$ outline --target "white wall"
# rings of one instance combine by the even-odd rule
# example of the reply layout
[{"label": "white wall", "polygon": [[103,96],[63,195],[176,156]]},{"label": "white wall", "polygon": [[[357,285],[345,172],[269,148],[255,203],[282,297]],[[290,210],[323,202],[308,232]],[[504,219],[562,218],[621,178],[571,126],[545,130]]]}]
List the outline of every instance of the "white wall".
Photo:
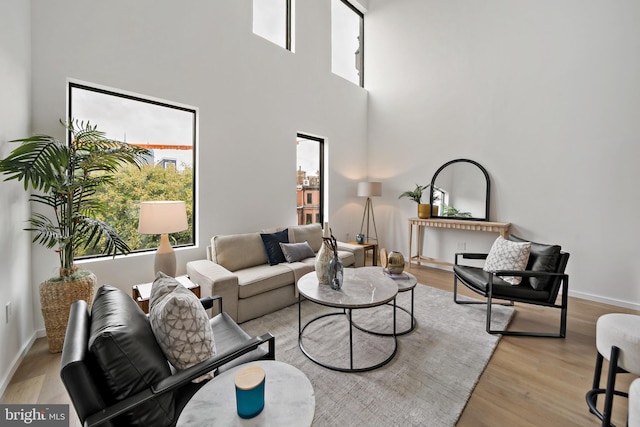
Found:
[{"label": "white wall", "polygon": [[[67,79],[71,78],[194,106],[199,109],[197,228],[198,248],[178,250],[178,273],[184,273],[186,261],[205,258],[205,247],[215,233],[247,232],[295,223],[296,131],[326,137],[328,186],[328,218],[337,235],[343,236],[356,229],[361,207],[356,196],[356,182],[365,175],[366,114],[367,92],[330,72],[330,2],[298,2],[296,8],[296,48],[293,54],[252,33],[252,0],[179,2],[146,0],[133,2],[122,0],[103,2],[33,0],[33,131],[64,136],[57,120],[66,116],[65,90]],[[153,253],[86,263],[102,283],[113,284],[129,292],[133,284],[153,280]],[[34,281],[41,281],[55,273],[56,258],[41,247],[34,247],[34,256],[40,261],[33,264]]]},{"label": "white wall", "polygon": [[[5,389],[20,356],[30,345],[34,337],[34,317],[33,296],[37,289],[30,279],[31,247],[29,234],[21,229],[26,228],[29,215],[28,195],[24,191],[22,185],[14,181],[10,182],[0,182],[0,271],[2,275],[0,282],[0,341],[2,349],[0,353],[0,396]],[[29,135],[30,85],[30,4],[21,0],[1,0],[0,5],[0,93],[3,100],[0,104],[0,158],[4,158],[17,145],[6,142],[12,139]],[[11,309],[11,318],[6,322],[6,306],[9,302]]]},{"label": "white wall", "polygon": [[[561,244],[569,253],[570,294],[640,309],[640,264],[637,260],[635,240],[640,236],[640,224],[635,217],[640,210],[638,158],[640,154],[640,2],[620,0],[488,0],[480,2],[465,0],[398,0],[394,1],[370,0],[366,24],[366,85],[369,90],[369,174],[383,182],[383,198],[376,201],[378,226],[388,248],[407,252],[407,217],[416,216],[416,203],[396,198],[401,192],[414,188],[414,183],[428,184],[439,165],[456,158],[475,159],[487,169],[492,179],[491,220],[513,222],[513,233],[533,240]],[[452,260],[458,243],[467,242],[467,250],[486,251],[496,236],[475,232],[427,231],[427,255]]]}]

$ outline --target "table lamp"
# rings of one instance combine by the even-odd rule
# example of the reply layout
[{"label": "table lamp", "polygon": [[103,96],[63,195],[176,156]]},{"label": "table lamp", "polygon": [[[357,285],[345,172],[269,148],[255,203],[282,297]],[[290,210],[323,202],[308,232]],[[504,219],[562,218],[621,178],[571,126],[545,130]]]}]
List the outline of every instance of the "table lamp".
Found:
[{"label": "table lamp", "polygon": [[[362,234],[364,229],[365,219],[366,217],[367,226],[366,228],[365,243],[375,239],[376,245],[378,242],[378,237],[371,197],[377,197],[381,196],[381,182],[358,182],[357,196],[362,197],[367,197],[363,214],[360,232]],[[370,237],[369,230],[370,220],[372,221],[375,235],[376,238]]]},{"label": "table lamp", "polygon": [[160,271],[169,276],[174,277],[176,273],[176,260],[175,253],[169,241],[168,234],[187,230],[188,226],[185,203],[184,201],[146,201],[140,203],[139,226],[137,231],[141,234],[161,234],[160,243],[156,252],[154,264],[154,271],[156,275]]}]

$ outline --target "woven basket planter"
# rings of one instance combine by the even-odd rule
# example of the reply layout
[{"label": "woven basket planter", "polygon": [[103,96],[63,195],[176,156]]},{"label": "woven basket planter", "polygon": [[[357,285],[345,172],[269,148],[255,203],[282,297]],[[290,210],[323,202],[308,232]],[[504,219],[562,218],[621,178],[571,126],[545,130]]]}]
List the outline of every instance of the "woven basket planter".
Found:
[{"label": "woven basket planter", "polygon": [[57,353],[62,351],[63,344],[68,321],[70,306],[74,301],[81,299],[86,301],[91,305],[97,283],[97,279],[94,274],[86,270],[79,270],[71,276],[64,278],[53,278],[41,283],[39,289],[41,306],[48,340],[49,350],[52,353]]}]

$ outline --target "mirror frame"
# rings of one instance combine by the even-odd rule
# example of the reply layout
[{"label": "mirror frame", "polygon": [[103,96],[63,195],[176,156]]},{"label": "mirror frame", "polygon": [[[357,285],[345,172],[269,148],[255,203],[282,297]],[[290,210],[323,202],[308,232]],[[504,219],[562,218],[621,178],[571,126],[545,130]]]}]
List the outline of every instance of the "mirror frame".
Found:
[{"label": "mirror frame", "polygon": [[485,168],[477,162],[469,159],[455,159],[444,164],[434,173],[431,182],[429,202],[433,207],[433,190],[435,187],[435,182],[438,175],[441,171],[452,164],[464,162],[472,164],[479,168],[486,180],[485,209],[485,218],[469,217],[460,217],[448,216],[432,215],[432,218],[455,220],[484,221],[489,221],[490,203],[490,178]]}]

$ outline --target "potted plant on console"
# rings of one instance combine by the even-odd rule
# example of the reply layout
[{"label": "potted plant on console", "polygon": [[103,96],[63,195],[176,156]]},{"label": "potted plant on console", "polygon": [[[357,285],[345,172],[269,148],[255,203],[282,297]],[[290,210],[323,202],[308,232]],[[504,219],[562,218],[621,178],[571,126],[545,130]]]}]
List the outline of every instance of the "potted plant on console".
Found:
[{"label": "potted plant on console", "polygon": [[[416,188],[414,190],[408,191],[403,192],[398,198],[408,197],[414,201],[418,204],[418,217],[424,219],[431,217],[432,209],[430,204],[423,204],[422,201],[423,192],[431,186],[427,185],[424,186],[416,184]],[[433,200],[438,200],[435,196]],[[437,205],[433,207],[437,210]],[[437,215],[437,211],[433,214]]]},{"label": "potted plant on console", "polygon": [[94,196],[98,188],[112,181],[115,173],[122,165],[131,164],[140,167],[149,151],[143,148],[121,142],[106,139],[105,134],[89,123],[71,120],[67,123],[61,122],[69,134],[69,143],[62,142],[51,136],[40,135],[9,141],[21,143],[8,156],[0,161],[0,173],[6,175],[5,180],[23,181],[25,191],[33,190],[29,200],[39,206],[51,208],[46,214],[33,210],[27,230],[34,233],[33,241],[50,249],[55,247],[59,258],[59,275],[42,282],[39,289],[41,305],[50,352],[61,352],[71,303],[81,298],[91,304],[97,281],[95,275],[89,271],[80,269],[74,262],[76,251],[81,248],[103,248],[102,254],[113,255],[130,253],[128,245],[110,225],[93,217],[102,208]]}]

